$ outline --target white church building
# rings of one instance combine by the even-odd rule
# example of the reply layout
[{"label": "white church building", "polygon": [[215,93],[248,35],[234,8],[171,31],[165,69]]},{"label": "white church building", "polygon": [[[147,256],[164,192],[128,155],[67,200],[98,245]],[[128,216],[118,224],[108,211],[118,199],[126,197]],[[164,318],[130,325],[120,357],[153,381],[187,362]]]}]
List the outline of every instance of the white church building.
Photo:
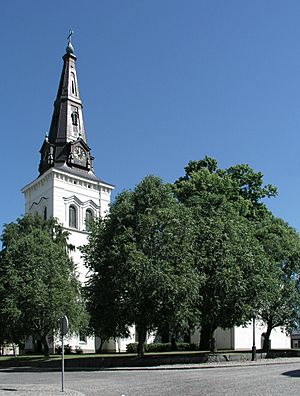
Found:
[{"label": "white church building", "polygon": [[[55,217],[69,233],[69,243],[75,246],[75,251],[71,253],[82,283],[86,280],[87,270],[83,263],[79,247],[86,244],[88,233],[86,220],[95,217],[104,216],[109,209],[113,185],[100,179],[95,175],[93,165],[93,158],[87,139],[84,123],[82,102],[80,97],[76,67],[76,58],[70,37],[63,60],[63,66],[57,94],[54,104],[54,108],[49,133],[45,138],[40,151],[41,155],[39,167],[39,176],[22,189],[25,199],[25,213],[40,213],[44,218]],[[246,328],[237,327],[225,331],[218,328],[216,334],[217,348],[238,350],[251,349],[252,345],[252,326]],[[78,346],[85,352],[93,352],[97,349],[96,340],[92,337],[78,336],[66,341],[74,347]],[[278,329],[274,329],[271,334],[272,348],[290,348],[290,337],[283,333]],[[104,346],[107,350],[125,351],[127,343],[135,341],[134,327],[131,339],[112,341]],[[261,348],[261,335],[266,329],[258,324],[256,328],[256,338],[257,348]],[[191,340],[198,343],[200,334],[196,331]]]},{"label": "white church building", "polygon": [[[87,220],[95,217],[104,216],[108,210],[112,191],[114,186],[96,177],[93,167],[93,157],[87,141],[83,115],[83,108],[79,90],[76,68],[76,58],[70,39],[65,53],[63,57],[63,67],[55,102],[49,134],[45,138],[40,151],[41,155],[38,177],[22,189],[25,199],[25,213],[38,213],[46,218],[53,217],[59,221],[69,233],[69,243],[76,247],[71,254],[79,274],[79,278],[82,283],[86,281],[87,270],[82,261],[79,246],[87,244]],[[83,337],[83,339],[76,339],[70,340],[72,344],[79,346],[85,351],[95,351],[95,339]]]}]

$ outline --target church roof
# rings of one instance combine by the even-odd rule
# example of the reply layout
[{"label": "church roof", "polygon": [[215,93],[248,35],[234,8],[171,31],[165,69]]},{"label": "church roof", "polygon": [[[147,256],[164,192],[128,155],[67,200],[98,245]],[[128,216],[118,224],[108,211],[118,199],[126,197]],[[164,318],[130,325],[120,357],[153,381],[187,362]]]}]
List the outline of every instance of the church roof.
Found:
[{"label": "church roof", "polygon": [[98,180],[93,169],[93,162],[94,158],[91,154],[91,150],[88,145],[86,135],[83,116],[83,107],[80,95],[76,67],[76,58],[71,40],[72,32],[70,31],[65,55],[63,57],[63,66],[60,80],[55,102],[49,133],[45,138],[40,151],[41,157],[39,168],[40,175],[46,172],[49,168],[53,167],[81,177],[85,177],[91,180]]}]

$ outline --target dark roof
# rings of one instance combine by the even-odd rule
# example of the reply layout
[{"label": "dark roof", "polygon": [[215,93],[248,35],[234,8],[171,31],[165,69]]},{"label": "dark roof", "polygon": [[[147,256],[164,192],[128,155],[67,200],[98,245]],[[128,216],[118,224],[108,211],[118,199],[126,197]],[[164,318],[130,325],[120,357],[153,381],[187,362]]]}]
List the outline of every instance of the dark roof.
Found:
[{"label": "dark roof", "polygon": [[[91,151],[87,143],[84,121],[82,101],[81,101],[76,69],[76,57],[72,51],[68,51],[68,46],[67,51],[63,58],[63,66],[53,112],[49,134],[45,139],[40,150],[41,158],[39,167],[40,175],[44,174],[51,167],[62,170],[70,174],[101,182],[113,187],[113,185],[98,179],[93,170],[93,158],[90,152]],[[78,155],[78,150],[81,150],[82,154],[81,159]]]}]

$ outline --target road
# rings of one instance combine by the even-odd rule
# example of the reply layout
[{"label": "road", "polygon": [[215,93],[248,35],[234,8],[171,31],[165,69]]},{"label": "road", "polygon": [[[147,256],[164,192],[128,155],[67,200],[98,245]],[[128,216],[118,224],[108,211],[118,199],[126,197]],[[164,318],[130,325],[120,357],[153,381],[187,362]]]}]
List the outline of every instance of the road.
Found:
[{"label": "road", "polygon": [[[227,395],[287,395],[292,396],[300,394],[300,363],[287,363],[281,364],[231,367],[186,369],[157,369],[137,370],[128,369],[93,371],[74,371],[65,373],[65,382],[66,396],[72,395],[101,396],[152,396],[161,395],[172,396]],[[59,372],[29,372],[0,370],[0,395],[23,395],[61,395],[61,378]]]}]

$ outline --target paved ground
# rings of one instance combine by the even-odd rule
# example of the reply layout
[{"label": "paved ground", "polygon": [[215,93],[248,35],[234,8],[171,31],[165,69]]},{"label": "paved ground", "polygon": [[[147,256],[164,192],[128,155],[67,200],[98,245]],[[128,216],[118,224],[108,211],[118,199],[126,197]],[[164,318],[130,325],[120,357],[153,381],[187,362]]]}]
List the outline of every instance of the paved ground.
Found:
[{"label": "paved ground", "polygon": [[[72,396],[149,396],[164,395],[168,396],[229,395],[284,395],[295,396],[300,394],[300,358],[282,359],[271,360],[254,363],[248,362],[236,363],[201,364],[190,366],[170,366],[151,368],[112,369],[95,371],[79,371],[65,372],[65,396]],[[34,371],[29,368],[24,369],[4,369],[0,371],[0,395],[33,396],[41,395],[46,396],[55,396],[62,395],[61,388],[61,373],[51,371]]]}]

